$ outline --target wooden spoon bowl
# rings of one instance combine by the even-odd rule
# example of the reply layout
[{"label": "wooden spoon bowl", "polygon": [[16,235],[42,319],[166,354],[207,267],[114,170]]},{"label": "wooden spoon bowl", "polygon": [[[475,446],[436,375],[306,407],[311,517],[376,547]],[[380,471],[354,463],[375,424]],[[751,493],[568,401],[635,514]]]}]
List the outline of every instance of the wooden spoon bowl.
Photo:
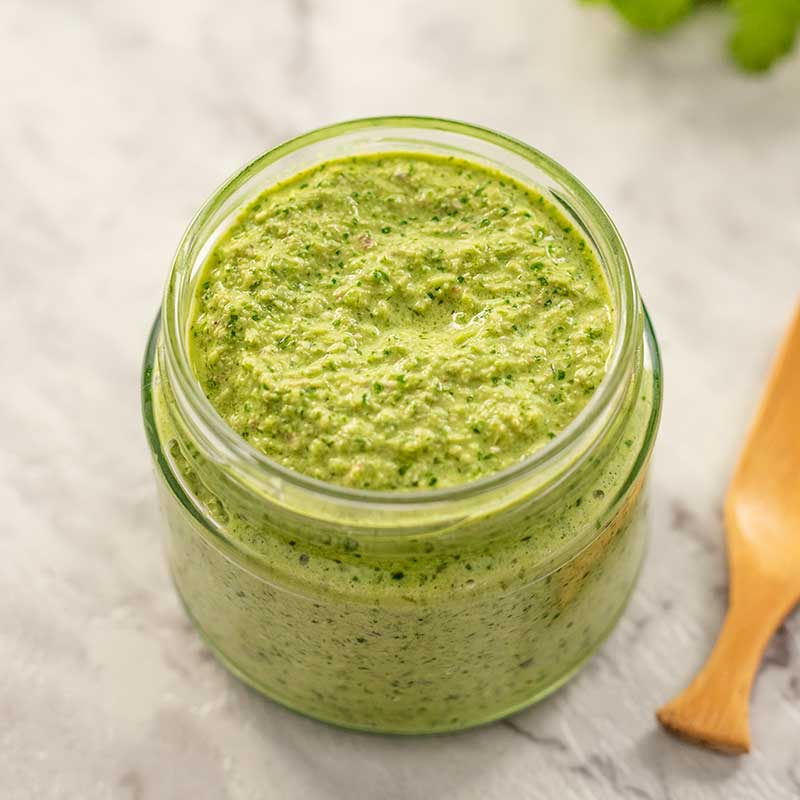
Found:
[{"label": "wooden spoon bowl", "polygon": [[657,711],[657,718],[665,728],[686,739],[728,753],[744,753],[750,751],[749,698],[753,681],[766,645],[783,619],[800,599],[800,305],[771,372],[768,384],[724,502],[730,579],[729,606],[720,635],[707,662],[685,691]]}]

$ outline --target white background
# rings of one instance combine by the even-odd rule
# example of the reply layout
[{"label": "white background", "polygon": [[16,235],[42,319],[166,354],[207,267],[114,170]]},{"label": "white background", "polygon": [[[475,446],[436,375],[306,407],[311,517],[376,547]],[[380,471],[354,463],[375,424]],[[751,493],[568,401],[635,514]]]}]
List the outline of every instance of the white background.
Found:
[{"label": "white background", "polygon": [[[440,799],[593,798],[771,800],[800,796],[800,617],[791,618],[771,646],[753,698],[754,753],[738,760],[704,752],[667,737],[654,722],[653,709],[682,686],[705,657],[723,616],[726,578],[720,510],[727,478],[777,344],[800,292],[800,55],[760,79],[739,74],[724,57],[729,19],[712,6],[666,39],[640,38],[604,9],[566,0],[190,0],[127,3],[104,0],[3,0],[0,7],[0,554],[0,796],[5,800],[332,798]],[[242,687],[212,660],[181,613],[162,562],[159,518],[139,412],[138,381],[141,355],[175,246],[194,210],[234,169],[279,141],[321,124],[381,113],[432,114],[480,123],[519,137],[557,158],[588,185],[612,214],[628,245],[664,351],[667,394],[652,483],[653,540],[642,582],[619,628],[582,674],[557,695],[508,722],[460,735],[405,740],[346,733],[294,716]]]}]

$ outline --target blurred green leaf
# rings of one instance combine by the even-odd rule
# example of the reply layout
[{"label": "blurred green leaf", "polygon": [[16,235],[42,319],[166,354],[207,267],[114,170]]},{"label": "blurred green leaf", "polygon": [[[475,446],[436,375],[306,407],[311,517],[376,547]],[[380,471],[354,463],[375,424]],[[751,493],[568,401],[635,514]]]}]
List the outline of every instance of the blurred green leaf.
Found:
[{"label": "blurred green leaf", "polygon": [[789,52],[793,47],[800,22],[800,0],[731,0],[731,5],[737,16],[737,26],[731,38],[730,44],[732,53],[735,59],[743,68],[753,71],[762,71],[768,69],[776,60]]},{"label": "blurred green leaf", "polygon": [[[730,49],[735,60],[743,69],[751,71],[763,71],[771,67],[774,62],[792,50],[800,28],[800,0],[726,0],[726,4],[736,16],[736,26],[730,41]],[[585,4],[597,4],[604,2],[615,8],[632,26],[646,32],[661,32],[673,26],[698,5],[709,4],[712,0],[580,0]]]},{"label": "blurred green leaf", "polygon": [[689,12],[695,4],[695,0],[610,0],[611,4],[634,26],[643,30],[655,32],[662,31],[670,27]]}]

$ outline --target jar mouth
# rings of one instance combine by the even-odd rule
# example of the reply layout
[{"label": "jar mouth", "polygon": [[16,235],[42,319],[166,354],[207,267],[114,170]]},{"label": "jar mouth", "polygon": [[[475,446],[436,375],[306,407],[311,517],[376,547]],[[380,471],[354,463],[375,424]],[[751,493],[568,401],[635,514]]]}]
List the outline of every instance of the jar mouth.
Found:
[{"label": "jar mouth", "polygon": [[[519,140],[480,126],[434,117],[396,116],[359,119],[323,127],[287,141],[257,157],[218,188],[195,215],[179,245],[164,294],[161,312],[165,362],[173,392],[186,423],[212,459],[238,474],[239,479],[255,489],[262,484],[271,494],[285,486],[356,507],[411,509],[445,505],[493,492],[538,474],[547,475],[542,486],[557,482],[561,475],[604,429],[600,417],[611,414],[621,404],[643,332],[643,312],[630,259],[617,229],[601,205],[576,177],[543,153]],[[425,152],[445,151],[481,163],[508,156],[517,166],[521,181],[548,195],[582,230],[605,272],[611,289],[615,322],[614,338],[605,374],[587,405],[553,440],[527,457],[496,472],[457,486],[396,491],[356,489],[322,481],[295,471],[259,452],[227,425],[206,396],[191,366],[186,333],[187,312],[191,305],[197,274],[213,241],[252,194],[247,188],[264,170],[291,160],[316,145],[321,154],[313,164],[326,160],[325,147],[349,137],[355,145],[359,134],[369,134],[373,152],[394,152],[414,146]],[[543,183],[524,178],[524,167],[536,170]],[[510,172],[499,159],[494,168]],[[258,192],[277,181],[271,180],[258,186]],[[429,140],[410,135],[415,133],[435,137]]]}]

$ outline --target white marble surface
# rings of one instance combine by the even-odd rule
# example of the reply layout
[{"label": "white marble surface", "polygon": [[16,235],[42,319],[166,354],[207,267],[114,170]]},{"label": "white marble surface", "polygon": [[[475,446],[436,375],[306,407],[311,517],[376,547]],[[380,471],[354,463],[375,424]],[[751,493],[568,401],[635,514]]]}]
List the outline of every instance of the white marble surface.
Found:
[{"label": "white marble surface", "polygon": [[[800,616],[791,617],[770,647],[753,699],[754,753],[738,760],[703,752],[669,738],[654,723],[653,709],[683,685],[706,654],[723,615],[726,582],[720,508],[727,477],[774,350],[800,290],[800,60],[797,54],[764,79],[745,78],[726,63],[721,51],[727,19],[712,7],[666,41],[640,40],[604,11],[567,0],[226,0],[127,2],[103,0],[1,0],[0,5],[0,499],[4,520],[0,530],[0,796],[6,800],[359,798],[420,799],[592,798],[773,800],[800,796]],[[407,740],[345,733],[295,716],[245,690],[211,659],[182,614],[163,565],[155,497],[139,414],[138,373],[144,343],[178,236],[199,204],[237,166],[283,139],[323,123],[378,113],[421,113],[462,118],[509,132],[548,151],[590,185],[618,223],[631,250],[663,347],[668,390],[653,474],[654,537],[642,582],[619,628],[584,672],[556,696],[507,722],[459,735]]]}]

